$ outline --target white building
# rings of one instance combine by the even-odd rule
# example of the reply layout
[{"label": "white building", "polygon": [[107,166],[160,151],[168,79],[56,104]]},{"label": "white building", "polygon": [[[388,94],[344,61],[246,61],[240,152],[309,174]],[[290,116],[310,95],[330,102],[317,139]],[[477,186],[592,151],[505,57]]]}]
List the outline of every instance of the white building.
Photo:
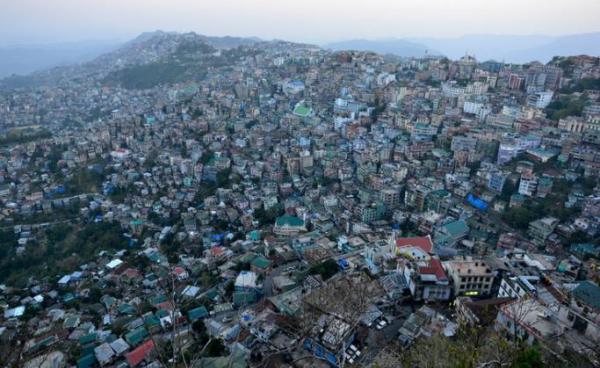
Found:
[{"label": "white building", "polygon": [[518,193],[527,196],[532,196],[534,195],[537,188],[538,181],[536,176],[534,175],[530,175],[532,176],[522,176],[519,185]]}]

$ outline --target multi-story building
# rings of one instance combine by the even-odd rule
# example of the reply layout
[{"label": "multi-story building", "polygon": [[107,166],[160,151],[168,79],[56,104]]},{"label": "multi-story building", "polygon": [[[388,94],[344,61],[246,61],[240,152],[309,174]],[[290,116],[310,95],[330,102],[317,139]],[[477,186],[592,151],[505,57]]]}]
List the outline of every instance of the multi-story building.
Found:
[{"label": "multi-story building", "polygon": [[415,300],[432,301],[445,301],[449,300],[451,293],[451,285],[439,259],[433,258],[428,261],[410,262],[406,262],[403,266],[399,266],[399,271],[407,284],[412,295]]},{"label": "multi-story building", "polygon": [[297,217],[291,216],[285,216],[277,217],[275,225],[273,229],[274,233],[281,235],[289,235],[298,233],[302,231],[307,231],[306,226],[304,220]]},{"label": "multi-story building", "polygon": [[518,192],[519,194],[527,196],[533,196],[536,190],[538,182],[537,178],[535,175],[531,174],[532,175],[522,175],[521,178],[519,185]]},{"label": "multi-story building", "polygon": [[475,149],[477,145],[477,138],[458,136],[454,136],[452,139],[451,146],[451,150],[454,151],[471,151],[475,150]]},{"label": "multi-story building", "polygon": [[568,117],[560,119],[558,125],[558,129],[566,130],[573,133],[579,133],[583,132],[586,128],[587,125],[583,118],[572,116],[568,116]]},{"label": "multi-story building", "polygon": [[528,233],[531,237],[533,243],[539,246],[543,246],[545,242],[548,237],[555,229],[559,222],[558,218],[550,217],[546,217],[531,222],[528,229]]},{"label": "multi-story building", "polygon": [[528,95],[527,100],[527,105],[533,107],[540,109],[546,108],[550,103],[552,99],[553,95],[553,91],[547,91],[543,92],[538,92]]},{"label": "multi-story building", "polygon": [[501,280],[500,287],[498,293],[498,297],[500,298],[504,297],[519,298],[525,297],[526,295],[533,296],[537,296],[537,289],[535,285],[541,280],[538,276],[516,276],[514,277],[505,277]]},{"label": "multi-story building", "polygon": [[383,189],[380,193],[380,198],[387,208],[393,208],[397,207],[400,202],[400,190],[396,189]]},{"label": "multi-story building", "polygon": [[489,177],[487,185],[489,189],[497,193],[501,193],[502,191],[508,175],[500,171],[495,171],[490,174]]},{"label": "multi-story building", "polygon": [[455,295],[465,295],[469,296],[488,295],[491,293],[493,282],[495,276],[493,272],[484,260],[473,259],[472,257],[461,257],[443,263],[448,275],[453,283]]}]

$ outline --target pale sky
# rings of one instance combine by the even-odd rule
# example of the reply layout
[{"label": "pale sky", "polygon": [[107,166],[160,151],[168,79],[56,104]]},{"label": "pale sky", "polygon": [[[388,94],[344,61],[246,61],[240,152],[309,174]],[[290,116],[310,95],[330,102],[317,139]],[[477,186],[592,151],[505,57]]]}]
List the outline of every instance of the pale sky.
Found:
[{"label": "pale sky", "polygon": [[452,37],[468,34],[559,35],[600,31],[600,0],[324,0],[69,0],[0,0],[0,45],[28,43],[46,43],[88,40],[127,40],[145,31],[161,30],[170,31],[194,31],[201,34],[212,35],[255,36],[266,39],[280,39],[318,43],[356,38],[421,37]]}]

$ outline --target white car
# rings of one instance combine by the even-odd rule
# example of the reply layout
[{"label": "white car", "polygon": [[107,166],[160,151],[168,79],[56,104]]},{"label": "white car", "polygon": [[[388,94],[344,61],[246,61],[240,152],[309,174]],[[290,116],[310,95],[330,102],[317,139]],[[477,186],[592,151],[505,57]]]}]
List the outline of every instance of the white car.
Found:
[{"label": "white car", "polygon": [[388,323],[384,320],[380,320],[377,324],[376,329],[379,330],[383,329],[387,324]]}]

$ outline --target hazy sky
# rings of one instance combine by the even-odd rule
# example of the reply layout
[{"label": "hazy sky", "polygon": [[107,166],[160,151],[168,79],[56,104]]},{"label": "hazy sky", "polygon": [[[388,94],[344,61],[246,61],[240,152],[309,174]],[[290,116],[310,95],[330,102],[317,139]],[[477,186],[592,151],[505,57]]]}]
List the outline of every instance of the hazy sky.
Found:
[{"label": "hazy sky", "polygon": [[426,36],[447,37],[468,34],[543,34],[556,35],[600,31],[600,0],[301,0],[46,0],[0,0],[0,45],[27,43],[39,43],[107,39],[127,40],[142,32],[160,29],[170,31],[192,31],[209,35],[255,36],[267,39],[276,38],[317,43],[354,38],[414,37]]}]

